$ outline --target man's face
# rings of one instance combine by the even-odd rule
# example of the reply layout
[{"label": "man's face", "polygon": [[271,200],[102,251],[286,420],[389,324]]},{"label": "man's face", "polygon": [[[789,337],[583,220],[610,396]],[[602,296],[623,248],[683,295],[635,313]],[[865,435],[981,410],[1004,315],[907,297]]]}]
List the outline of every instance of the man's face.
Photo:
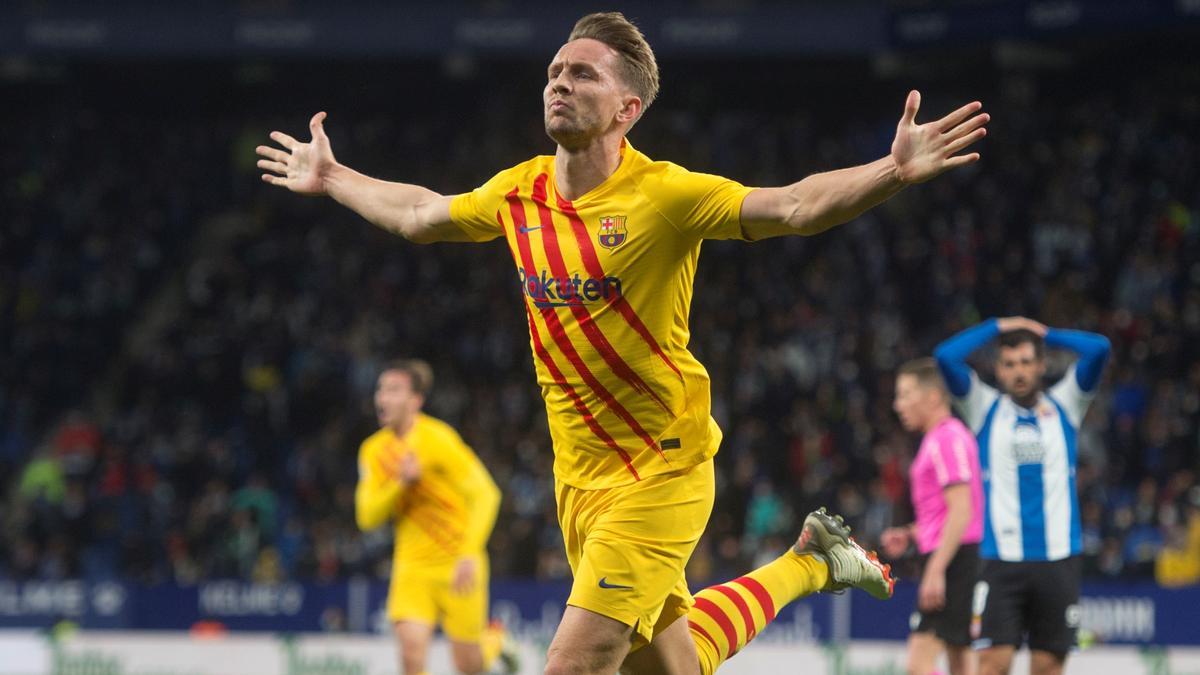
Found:
[{"label": "man's face", "polygon": [[624,111],[626,115],[632,98],[640,108],[640,102],[630,92],[618,72],[619,56],[613,49],[596,40],[584,38],[569,42],[560,49],[548,67],[548,81],[543,93],[544,103],[544,120],[546,133],[559,144],[568,149],[585,147],[592,139],[602,134],[618,122],[618,115]]},{"label": "man's face", "polygon": [[922,386],[916,374],[901,374],[896,380],[895,387],[895,398],[893,407],[904,428],[909,431],[922,431],[927,421],[942,400],[940,394],[935,388]]},{"label": "man's face", "polygon": [[383,427],[403,428],[415,417],[423,402],[423,397],[412,390],[410,376],[402,371],[391,370],[381,373],[378,379],[374,399],[378,422]]},{"label": "man's face", "polygon": [[1045,368],[1044,360],[1037,356],[1035,346],[1027,341],[1012,347],[1000,346],[996,369],[996,376],[1003,389],[1014,398],[1027,398],[1038,391]]}]

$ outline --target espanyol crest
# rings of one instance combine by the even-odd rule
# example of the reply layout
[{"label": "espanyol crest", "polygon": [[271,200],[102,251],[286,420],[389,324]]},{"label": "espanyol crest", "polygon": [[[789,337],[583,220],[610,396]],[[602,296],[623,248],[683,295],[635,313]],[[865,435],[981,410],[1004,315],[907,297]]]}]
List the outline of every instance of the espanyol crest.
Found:
[{"label": "espanyol crest", "polygon": [[624,243],[627,239],[626,220],[626,216],[607,216],[601,218],[598,233],[598,240],[601,246],[607,249],[614,249]]}]

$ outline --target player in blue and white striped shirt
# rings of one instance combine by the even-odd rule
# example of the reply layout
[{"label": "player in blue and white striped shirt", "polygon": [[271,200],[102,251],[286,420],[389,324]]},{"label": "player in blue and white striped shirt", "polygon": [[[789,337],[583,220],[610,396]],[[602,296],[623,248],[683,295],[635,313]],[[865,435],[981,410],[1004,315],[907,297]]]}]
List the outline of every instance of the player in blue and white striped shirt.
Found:
[{"label": "player in blue and white striped shirt", "polygon": [[[1081,331],[1053,329],[1023,317],[990,320],[957,334],[939,345],[934,354],[959,411],[978,439],[985,497],[984,535],[980,550],[983,566],[975,600],[976,647],[980,648],[980,675],[1007,673],[1015,651],[1028,633],[1033,675],[1056,675],[1062,672],[1067,652],[1073,647],[1078,620],[1081,538],[1080,515],[1075,483],[1078,429],[1095,392],[1111,347],[1106,337]],[[1072,350],[1080,357],[1057,383],[1043,392],[1045,345]],[[966,362],[968,355],[998,337],[1000,344],[994,370],[1000,390],[985,384]]]}]

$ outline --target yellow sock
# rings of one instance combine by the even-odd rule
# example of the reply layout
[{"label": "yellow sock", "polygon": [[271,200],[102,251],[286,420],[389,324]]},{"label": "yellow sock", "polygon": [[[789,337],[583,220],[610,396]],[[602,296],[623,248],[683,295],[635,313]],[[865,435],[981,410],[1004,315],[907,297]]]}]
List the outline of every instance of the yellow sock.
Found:
[{"label": "yellow sock", "polygon": [[799,555],[790,550],[770,563],[734,580],[704,589],[695,595],[695,604],[688,613],[689,627],[699,655],[703,674],[710,675],[726,660],[733,656],[769,624],[783,607],[795,599],[817,592],[827,584],[829,571],[825,562],[808,555]]},{"label": "yellow sock", "polygon": [[505,629],[500,625],[494,624],[487,627],[484,631],[480,639],[480,646],[483,663],[483,668],[485,671],[490,670],[501,652],[505,635]]}]

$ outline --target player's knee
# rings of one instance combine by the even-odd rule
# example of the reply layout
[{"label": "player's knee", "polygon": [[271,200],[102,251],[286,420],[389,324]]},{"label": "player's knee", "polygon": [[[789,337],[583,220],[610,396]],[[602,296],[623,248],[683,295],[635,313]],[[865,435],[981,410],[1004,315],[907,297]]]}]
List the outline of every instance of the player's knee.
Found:
[{"label": "player's knee", "polygon": [[482,655],[477,645],[472,645],[468,648],[460,645],[455,645],[452,651],[452,659],[456,670],[464,675],[475,675],[483,672],[484,668]]},{"label": "player's knee", "polygon": [[1007,675],[1010,669],[1012,657],[1008,654],[991,650],[983,650],[979,656],[979,667],[978,671],[980,675]]},{"label": "player's knee", "polygon": [[402,658],[402,663],[405,675],[422,675],[425,671],[425,664],[423,658],[415,658],[406,654]]},{"label": "player's knee", "polygon": [[418,675],[425,672],[426,658],[426,652],[425,645],[415,641],[407,641],[401,644],[401,662],[406,675]]},{"label": "player's knee", "polygon": [[620,643],[603,642],[581,647],[573,648],[569,650],[552,646],[547,655],[547,663],[544,675],[585,675],[593,673],[611,673],[617,670],[621,662]]}]

